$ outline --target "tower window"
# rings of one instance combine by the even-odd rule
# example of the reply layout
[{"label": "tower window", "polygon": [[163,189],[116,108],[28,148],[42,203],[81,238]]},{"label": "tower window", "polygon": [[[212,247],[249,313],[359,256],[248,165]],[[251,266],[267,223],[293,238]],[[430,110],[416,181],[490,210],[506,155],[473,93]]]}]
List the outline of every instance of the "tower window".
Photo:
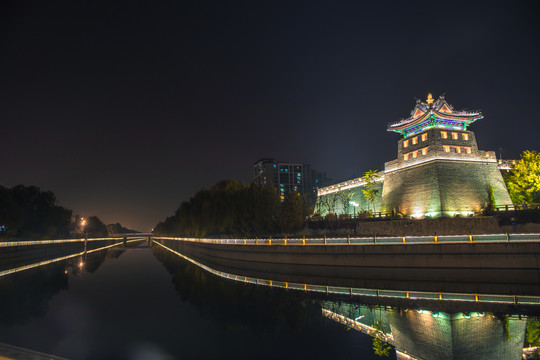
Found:
[{"label": "tower window", "polygon": [[418,155],[418,151],[413,151],[412,155],[413,153],[413,158],[417,158]]},{"label": "tower window", "polygon": [[467,154],[471,154],[472,152],[471,147],[466,147],[464,148]]},{"label": "tower window", "polygon": [[414,145],[418,143],[418,137],[414,137],[413,139],[412,137],[412,144]]},{"label": "tower window", "polygon": [[465,133],[460,134],[462,135],[462,139],[465,140],[469,140],[469,135]]},{"label": "tower window", "polygon": [[403,147],[406,148],[409,146],[409,140],[405,140],[404,142],[403,140]]},{"label": "tower window", "polygon": [[421,148],[422,155],[427,155],[428,148],[426,147],[422,149]]},{"label": "tower window", "polygon": [[421,135],[421,139],[422,141],[426,141],[427,139],[427,133],[425,133]]},{"label": "tower window", "polygon": [[445,131],[441,131],[441,138],[446,139],[448,138],[447,132]]},{"label": "tower window", "polygon": [[447,145],[443,145],[443,148],[444,152],[449,153],[450,151],[450,147]]},{"label": "tower window", "polygon": [[461,153],[461,148],[458,146],[455,147],[456,153]]},{"label": "tower window", "polygon": [[409,153],[405,154],[404,154],[403,158],[405,159],[403,160],[408,160],[409,158]]},{"label": "tower window", "polygon": [[458,133],[452,132],[451,135],[452,133],[452,138],[453,140],[457,140],[458,138]]}]

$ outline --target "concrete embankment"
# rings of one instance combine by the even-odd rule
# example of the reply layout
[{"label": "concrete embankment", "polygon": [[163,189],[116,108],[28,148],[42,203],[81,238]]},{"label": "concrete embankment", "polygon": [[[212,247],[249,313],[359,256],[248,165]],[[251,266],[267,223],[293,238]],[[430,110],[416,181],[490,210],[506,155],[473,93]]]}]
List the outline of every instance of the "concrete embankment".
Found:
[{"label": "concrete embankment", "polygon": [[430,291],[524,295],[540,295],[540,242],[452,243],[420,244],[318,245],[232,245],[176,240],[156,239],[161,243],[214,269],[240,275],[283,281],[350,287]]}]

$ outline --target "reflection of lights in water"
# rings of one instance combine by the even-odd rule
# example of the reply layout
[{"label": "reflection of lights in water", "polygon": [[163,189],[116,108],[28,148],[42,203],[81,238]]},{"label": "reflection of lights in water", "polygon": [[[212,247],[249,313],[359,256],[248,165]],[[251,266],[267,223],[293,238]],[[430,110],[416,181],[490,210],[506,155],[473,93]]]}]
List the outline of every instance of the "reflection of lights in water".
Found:
[{"label": "reflection of lights in water", "polygon": [[[65,260],[83,255],[85,252],[78,252],[78,253],[39,262],[10,269],[0,271],[0,277],[22,271],[30,269],[60,261]],[[4,247],[23,246],[31,246],[49,244],[81,242],[86,241],[83,239],[66,239],[64,240],[54,240],[32,241],[8,242],[0,242],[0,248]],[[123,244],[122,240],[110,245],[86,251],[87,254],[99,251]],[[87,241],[121,240],[116,238],[94,238],[89,240]],[[127,243],[146,240],[145,238],[138,238],[136,239],[127,241]]]},{"label": "reflection of lights in water", "polygon": [[63,272],[66,274],[68,274],[68,270],[67,269]]},{"label": "reflection of lights in water", "polygon": [[83,263],[82,259],[79,263],[79,268],[82,269],[84,265],[84,261]]},{"label": "reflection of lights in water", "polygon": [[[372,296],[394,298],[411,298],[408,291],[396,290],[362,289],[364,288],[348,288],[336,286],[327,286],[308,284],[302,284],[241,276],[216,270],[176,251],[154,240],[153,243],[173,253],[199,267],[213,274],[227,279],[254,284],[282,288],[287,288],[297,290],[327,293],[368,296]],[[414,299],[434,299],[443,300],[443,294],[444,294],[444,300],[479,302],[478,294],[440,293],[415,291],[415,295]],[[530,296],[524,297],[508,295],[494,295],[484,294],[481,301],[485,302],[510,303],[532,304],[536,305],[540,304],[540,297],[536,296]],[[201,242],[208,242],[210,239],[199,240],[201,239],[175,238],[160,238],[171,240],[183,240]],[[422,310],[416,310],[421,314],[432,314],[432,311]],[[230,240],[220,240],[222,243]],[[212,241],[218,241],[218,239],[213,239]],[[437,238],[435,235],[435,243]]]}]

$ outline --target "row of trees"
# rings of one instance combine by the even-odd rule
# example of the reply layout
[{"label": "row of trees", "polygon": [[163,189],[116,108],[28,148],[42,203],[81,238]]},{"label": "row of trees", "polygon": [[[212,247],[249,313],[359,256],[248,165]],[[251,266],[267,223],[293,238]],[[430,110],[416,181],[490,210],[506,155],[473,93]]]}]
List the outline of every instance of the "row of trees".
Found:
[{"label": "row of trees", "polygon": [[32,186],[17,185],[11,189],[0,185],[0,226],[2,230],[0,236],[5,237],[18,237],[33,238],[38,237],[47,238],[64,237],[68,235],[70,230],[72,211],[57,205],[55,195],[49,191],[41,191],[38,187]]},{"label": "row of trees", "polygon": [[276,189],[273,185],[244,184],[234,180],[226,180],[218,183],[208,190],[204,189],[197,192],[193,198],[182,203],[175,214],[161,222],[154,228],[154,233],[158,235],[173,235],[198,237],[207,236],[270,236],[280,233],[294,233],[303,227],[304,221],[310,210],[305,201],[294,191],[288,193],[282,203]]},{"label": "row of trees", "polygon": [[73,217],[71,210],[58,205],[54,193],[40,190],[37,186],[18,185],[11,188],[0,186],[0,239],[10,239],[14,238],[29,239],[50,239],[65,238],[75,236],[104,237],[108,235],[107,226],[96,216],[92,216],[84,220],[77,215]]}]

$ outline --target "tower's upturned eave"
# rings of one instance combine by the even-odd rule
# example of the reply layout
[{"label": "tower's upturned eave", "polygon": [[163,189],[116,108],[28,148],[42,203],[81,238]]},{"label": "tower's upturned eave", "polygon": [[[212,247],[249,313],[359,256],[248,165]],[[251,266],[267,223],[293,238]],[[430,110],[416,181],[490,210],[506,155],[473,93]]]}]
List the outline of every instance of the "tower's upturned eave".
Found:
[{"label": "tower's upturned eave", "polygon": [[482,113],[469,113],[465,114],[447,113],[441,113],[433,109],[416,118],[408,119],[389,126],[388,131],[396,132],[406,137],[412,134],[417,133],[429,128],[436,127],[455,129],[466,129],[468,125],[469,125],[475,121],[483,118]]}]

